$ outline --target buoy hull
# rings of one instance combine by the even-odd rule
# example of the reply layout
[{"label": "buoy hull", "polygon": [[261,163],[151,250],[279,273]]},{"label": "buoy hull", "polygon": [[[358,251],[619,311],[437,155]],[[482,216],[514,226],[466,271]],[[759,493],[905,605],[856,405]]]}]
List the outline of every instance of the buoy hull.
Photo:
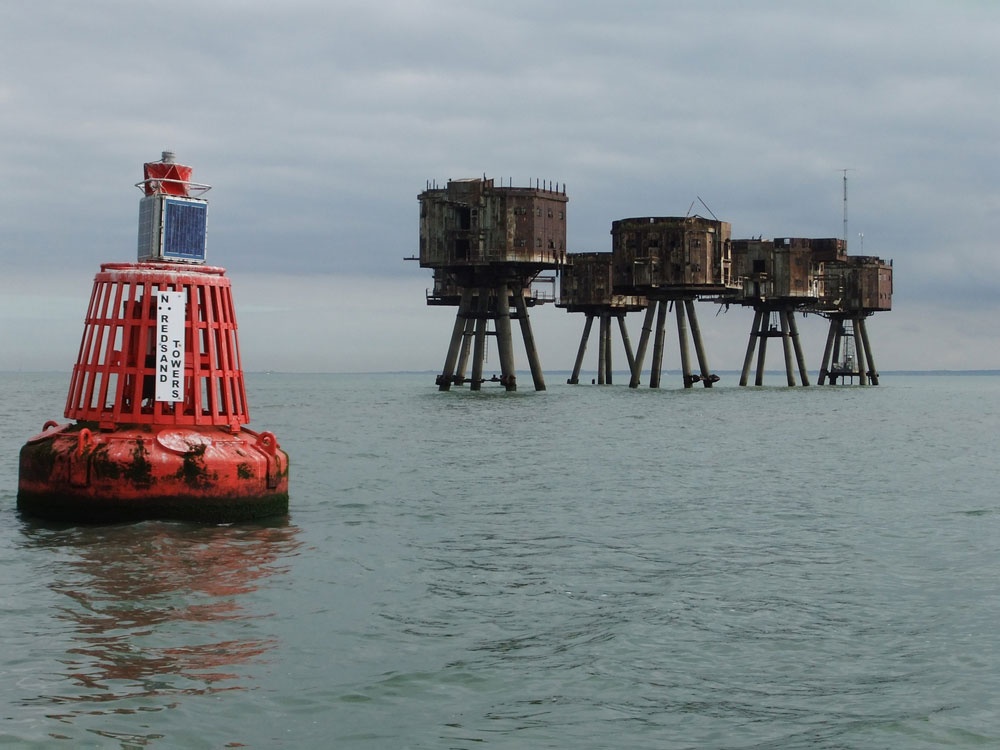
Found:
[{"label": "buoy hull", "polygon": [[21,448],[17,505],[21,514],[53,521],[96,523],[160,519],[225,523],[266,518],[288,514],[288,457],[271,434],[244,429],[234,434],[222,428],[157,427],[148,425],[121,426],[111,432],[98,430],[96,424],[79,423],[49,426]]}]

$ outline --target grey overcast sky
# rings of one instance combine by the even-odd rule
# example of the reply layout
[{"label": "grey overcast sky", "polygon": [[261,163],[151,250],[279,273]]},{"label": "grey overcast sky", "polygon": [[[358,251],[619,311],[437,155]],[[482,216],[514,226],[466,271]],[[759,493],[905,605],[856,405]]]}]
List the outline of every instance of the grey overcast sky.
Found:
[{"label": "grey overcast sky", "polygon": [[[443,363],[455,310],[424,305],[431,272],[403,259],[418,249],[418,194],[429,181],[484,175],[524,185],[537,178],[567,184],[569,251],[610,251],[610,222],[630,216],[683,216],[699,197],[740,236],[843,236],[842,175],[848,168],[850,252],[894,260],[894,310],[869,320],[879,369],[1000,369],[1000,257],[999,253],[1000,5],[992,0],[768,0],[642,1],[272,0],[124,1],[41,0],[0,5],[0,370],[70,369],[76,356],[94,273],[102,262],[134,260],[141,165],[171,149],[209,185],[209,263],[225,267],[233,281],[244,366],[249,370],[328,371],[438,370]],[[753,312],[705,303],[698,308],[713,370],[740,368]],[[544,369],[571,369],[584,320],[547,304],[531,312]],[[825,322],[812,316],[801,325],[811,370],[819,368]],[[676,343],[670,342],[664,367],[678,368]],[[628,318],[635,341],[642,317]],[[585,365],[596,367],[596,340]]]}]

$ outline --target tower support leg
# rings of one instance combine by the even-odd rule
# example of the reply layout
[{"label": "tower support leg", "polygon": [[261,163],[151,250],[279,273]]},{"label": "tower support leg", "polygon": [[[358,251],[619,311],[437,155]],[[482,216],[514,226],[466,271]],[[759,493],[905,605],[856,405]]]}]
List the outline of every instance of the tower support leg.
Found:
[{"label": "tower support leg", "polygon": [[865,319],[863,317],[858,319],[856,324],[860,330],[862,340],[866,353],[868,368],[869,378],[871,385],[879,385],[879,379],[878,372],[874,360],[869,340]]},{"label": "tower support leg", "polygon": [[635,356],[633,352],[627,329],[625,323],[625,315],[623,313],[617,315],[618,323],[620,332],[625,350],[630,372],[634,369],[635,363]]},{"label": "tower support leg", "polygon": [[826,335],[826,345],[823,349],[823,360],[820,364],[819,369],[819,385],[826,385],[826,378],[830,373],[830,369],[833,365],[833,342],[837,335],[837,321],[832,318],[830,320],[830,328]]},{"label": "tower support leg", "polygon": [[754,318],[739,383],[741,387],[747,386],[749,378],[749,374],[757,344],[758,334],[764,310],[756,309]]},{"label": "tower support leg", "polygon": [[793,360],[788,318],[788,312],[785,308],[778,311],[782,337],[783,351],[787,386],[794,387],[796,383],[793,367]]},{"label": "tower support leg", "polygon": [[685,300],[684,304],[687,308],[688,318],[696,354],[698,360],[701,373],[701,379],[704,387],[711,388],[718,378],[711,374],[698,320],[694,300]]},{"label": "tower support leg", "polygon": [[[843,321],[838,318],[835,322],[835,329],[834,342],[832,354],[831,368],[840,361],[840,354],[845,332]],[[833,372],[830,378],[831,385],[836,385],[839,373]],[[842,373],[840,377],[845,377]]]},{"label": "tower support leg", "polygon": [[594,317],[593,313],[587,312],[586,319],[572,374],[566,383],[571,384],[578,384],[584,358],[589,337],[591,333]]},{"label": "tower support leg", "polygon": [[464,384],[466,381],[466,376],[471,348],[471,344],[474,337],[475,327],[475,317],[468,317],[465,322],[466,324],[462,339],[461,351],[459,356],[458,365],[454,380],[456,384]]},{"label": "tower support leg", "polygon": [[758,355],[755,382],[755,386],[763,386],[763,381],[765,368],[768,333],[769,316],[764,312],[761,317],[760,328],[758,335]]},{"label": "tower support leg", "polygon": [[601,313],[599,319],[598,346],[598,362],[597,385],[605,385],[607,376],[606,369],[607,337],[607,324],[608,320],[605,314]]},{"label": "tower support leg", "polygon": [[513,295],[516,313],[519,319],[522,336],[535,390],[540,391],[546,390],[545,382],[532,331],[525,301],[521,289],[524,284],[517,284],[517,293]]},{"label": "tower support leg", "polygon": [[489,289],[485,287],[478,289],[478,299],[475,334],[474,339],[472,371],[470,389],[474,391],[480,391],[483,380],[483,367],[485,356],[485,348],[489,298]]},{"label": "tower support leg", "polygon": [[694,381],[692,377],[690,361],[690,354],[688,342],[688,330],[686,312],[685,300],[678,300],[675,302],[676,310],[676,317],[683,383],[685,388],[691,388]]},{"label": "tower support leg", "polygon": [[659,388],[662,371],[662,365],[665,334],[665,322],[667,311],[667,300],[661,300],[656,304],[658,305],[656,323],[656,328],[654,334],[654,343],[650,377],[650,388]]},{"label": "tower support leg", "polygon": [[495,292],[496,296],[496,314],[495,323],[498,353],[501,365],[501,382],[507,391],[516,391],[516,377],[510,318],[510,290],[506,282],[497,285]]},{"label": "tower support leg", "polygon": [[810,382],[804,354],[795,316],[794,310],[788,310],[788,324],[791,335],[791,338],[801,380],[802,386],[809,386]]},{"label": "tower support leg", "polygon": [[603,358],[605,374],[605,383],[609,385],[613,384],[613,354],[612,339],[611,316],[610,312],[603,312],[601,318],[601,326],[603,331],[604,345],[604,349]]},{"label": "tower support leg", "polygon": [[853,333],[855,344],[859,382],[860,385],[868,385],[868,380],[867,372],[868,368],[867,357],[861,334],[860,326],[861,320],[860,316],[853,320]]},{"label": "tower support leg", "polygon": [[631,369],[631,377],[629,385],[630,388],[636,388],[639,386],[642,368],[649,337],[652,330],[654,315],[655,317],[657,302],[650,300],[645,313],[643,324],[641,331],[639,343]]},{"label": "tower support leg", "polygon": [[473,291],[470,287],[463,289],[448,351],[442,372],[438,379],[437,384],[440,391],[448,391],[452,383],[456,365],[463,344],[464,334],[469,317],[471,304],[473,297]]}]

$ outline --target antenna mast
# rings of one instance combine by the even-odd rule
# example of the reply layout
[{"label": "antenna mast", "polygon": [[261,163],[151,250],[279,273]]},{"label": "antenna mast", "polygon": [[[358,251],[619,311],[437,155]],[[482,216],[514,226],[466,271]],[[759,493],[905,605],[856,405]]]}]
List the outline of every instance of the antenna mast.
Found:
[{"label": "antenna mast", "polygon": [[848,238],[848,208],[847,185],[847,175],[848,169],[841,170],[843,173],[843,239],[846,253]]}]

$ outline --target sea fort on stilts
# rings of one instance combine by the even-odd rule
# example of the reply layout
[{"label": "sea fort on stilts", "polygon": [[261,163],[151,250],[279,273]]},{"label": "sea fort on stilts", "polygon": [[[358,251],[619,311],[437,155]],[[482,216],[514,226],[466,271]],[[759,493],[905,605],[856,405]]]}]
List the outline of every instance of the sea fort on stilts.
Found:
[{"label": "sea fort on stilts", "polygon": [[588,341],[596,318],[599,324],[598,341],[597,376],[594,381],[598,385],[613,384],[612,332],[612,320],[616,320],[626,354],[630,372],[635,366],[635,357],[625,323],[627,312],[646,310],[648,302],[643,295],[617,293],[613,292],[612,252],[580,252],[567,254],[567,262],[562,272],[559,295],[556,307],[565,308],[568,312],[585,313],[586,319],[572,374],[567,380],[567,384],[578,384]]},{"label": "sea fort on stilts", "polygon": [[[599,321],[597,377],[591,382],[603,386],[612,384],[613,320],[617,325],[629,367],[631,388],[638,388],[651,338],[653,359],[648,369],[650,388],[661,388],[668,312],[675,312],[683,388],[711,387],[721,379],[710,369],[695,302],[751,307],[755,313],[738,385],[747,386],[756,356],[755,386],[763,386],[768,341],[778,338],[782,345],[787,386],[810,385],[796,314],[822,316],[831,321],[818,383],[878,385],[879,377],[865,320],[874,313],[892,310],[893,264],[878,257],[847,254],[846,169],[844,174],[844,238],[762,237],[732,239],[732,224],[718,219],[701,199],[711,218],[691,214],[694,201],[685,216],[644,216],[611,221],[611,252],[567,252],[566,187],[536,182],[528,187],[497,186],[487,177],[448,181],[444,188],[432,183],[420,195],[420,266],[433,269],[433,292],[427,292],[427,305],[455,305],[458,309],[445,364],[436,381],[440,391],[467,384],[475,391],[485,382],[500,382],[509,391],[516,390],[510,321],[519,320],[536,390],[545,390],[544,379],[526,310],[549,300],[570,313],[584,313],[585,322],[569,384],[578,384],[593,323]],[[482,377],[488,335],[495,335],[502,376]],[[625,320],[629,313],[645,311],[637,347],[633,350]],[[552,282],[552,292],[545,295],[543,282]],[[472,376],[466,376],[471,350]]]},{"label": "sea fort on stilts", "polygon": [[251,430],[230,280],[222,268],[206,265],[207,185],[192,182],[192,167],[176,163],[172,152],[163,152],[161,160],[145,163],[139,214],[138,263],[104,263],[95,278],[80,348],[72,374],[64,412],[70,423],[49,422],[21,448],[17,502],[21,514],[54,521],[97,522],[166,519],[225,523],[284,515],[288,512],[288,457],[272,433]]},{"label": "sea fort on stilts", "polygon": [[[535,390],[546,389],[527,309],[543,301],[554,301],[554,294],[547,298],[535,292],[534,287],[543,271],[558,271],[566,261],[566,192],[555,184],[538,182],[529,187],[497,186],[486,177],[448,181],[445,187],[429,185],[420,195],[420,266],[434,270],[435,294],[428,297],[428,304],[458,304],[456,319],[446,359],[436,383],[442,392],[468,381],[471,391],[482,388],[488,321],[492,320],[501,369],[498,380],[508,392],[517,390],[511,321],[518,320]],[[472,377],[465,376],[472,343]]]}]

